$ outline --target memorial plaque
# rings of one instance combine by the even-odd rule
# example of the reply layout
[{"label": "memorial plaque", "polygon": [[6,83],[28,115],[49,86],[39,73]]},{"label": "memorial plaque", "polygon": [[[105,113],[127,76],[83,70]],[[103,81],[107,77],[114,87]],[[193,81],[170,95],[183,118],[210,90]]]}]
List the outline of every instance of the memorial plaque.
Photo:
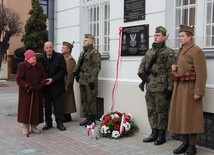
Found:
[{"label": "memorial plaque", "polygon": [[143,20],[145,19],[145,0],[124,0],[124,22],[130,22],[134,21]]},{"label": "memorial plaque", "polygon": [[149,25],[147,24],[145,25],[134,26],[128,27],[124,27],[122,32],[121,49],[121,56],[137,56],[144,55],[148,49],[149,47]]}]

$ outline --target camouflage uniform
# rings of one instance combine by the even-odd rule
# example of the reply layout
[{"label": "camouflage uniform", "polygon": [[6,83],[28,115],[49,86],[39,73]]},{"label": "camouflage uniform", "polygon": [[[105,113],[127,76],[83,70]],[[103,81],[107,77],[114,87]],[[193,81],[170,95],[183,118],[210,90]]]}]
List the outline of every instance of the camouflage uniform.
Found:
[{"label": "camouflage uniform", "polygon": [[[96,115],[97,111],[97,107],[98,83],[98,76],[99,72],[101,69],[101,56],[99,52],[95,49],[94,49],[93,45],[89,45],[84,47],[84,50],[80,55],[77,65],[74,70],[74,72],[76,72],[78,68],[80,71],[79,76],[79,80],[81,97],[81,101],[83,108],[84,115],[85,114],[92,115]],[[81,66],[80,67],[80,62],[83,58],[83,62]]]},{"label": "camouflage uniform", "polygon": [[[146,89],[146,95],[145,95],[147,107],[148,116],[150,125],[152,129],[166,130],[168,121],[169,100],[166,95],[166,92],[171,92],[173,87],[173,84],[171,76],[171,67],[174,61],[174,53],[172,49],[168,48],[165,44],[165,42],[160,42],[162,43],[158,43],[162,46],[157,46],[153,42],[152,48],[148,50],[143,58],[139,67],[138,74],[143,73],[145,72],[152,57],[153,56],[154,56],[157,50],[158,54],[157,52],[157,58],[151,69],[153,74],[149,74],[147,78]],[[158,74],[156,75],[158,76],[154,76],[154,73]]]}]

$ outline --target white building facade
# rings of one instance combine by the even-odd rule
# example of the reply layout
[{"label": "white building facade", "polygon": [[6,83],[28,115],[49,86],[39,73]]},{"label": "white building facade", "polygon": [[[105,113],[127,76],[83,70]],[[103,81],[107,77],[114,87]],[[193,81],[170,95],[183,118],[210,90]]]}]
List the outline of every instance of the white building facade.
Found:
[{"label": "white building facade", "polygon": [[[75,42],[72,54],[77,61],[82,48],[82,42],[85,33],[92,33],[96,38],[96,46],[102,54],[102,69],[99,75],[99,97],[104,99],[104,113],[109,112],[112,104],[112,91],[116,78],[117,71],[116,68],[118,61],[119,35],[119,28],[132,26],[149,24],[149,48],[153,42],[153,35],[156,27],[162,25],[168,30],[169,37],[167,41],[167,45],[176,51],[179,47],[178,36],[179,24],[195,25],[195,43],[201,47],[206,54],[207,59],[208,73],[206,95],[204,99],[204,111],[214,113],[214,104],[212,104],[214,91],[214,74],[211,70],[214,65],[214,0],[145,0],[145,19],[131,22],[124,22],[124,0],[55,0],[54,23],[54,38],[55,50],[59,52],[61,51],[61,45],[63,41]],[[144,96],[146,93],[141,91],[138,86],[141,81],[137,75],[138,67],[143,56],[121,56],[119,60],[118,78],[114,96],[114,109],[132,114],[137,124],[142,132],[148,134],[150,133],[150,128],[147,116],[147,110]],[[79,89],[77,83],[75,83],[75,93],[78,110],[77,115],[81,116],[81,110]]]}]

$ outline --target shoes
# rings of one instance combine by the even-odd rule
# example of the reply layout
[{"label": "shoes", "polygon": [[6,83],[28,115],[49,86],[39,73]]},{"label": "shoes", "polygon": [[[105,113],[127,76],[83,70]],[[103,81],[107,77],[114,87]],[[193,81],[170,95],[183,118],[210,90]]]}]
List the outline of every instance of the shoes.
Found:
[{"label": "shoes", "polygon": [[60,131],[65,131],[66,130],[65,126],[61,123],[59,123],[58,122],[57,127]]},{"label": "shoes", "polygon": [[177,149],[173,150],[173,154],[182,154],[186,152],[188,148],[188,144],[186,144],[182,143]]},{"label": "shoes", "polygon": [[38,128],[37,130],[37,126],[35,125],[31,125],[31,132],[37,134],[39,134],[41,132]]},{"label": "shoes", "polygon": [[158,133],[158,137],[156,141],[155,140],[154,145],[161,145],[165,143],[166,141],[165,136],[165,132],[167,131],[163,130],[159,130]]},{"label": "shoes", "polygon": [[81,126],[86,126],[89,122],[90,124],[90,119],[88,118],[87,118],[82,122],[78,124]]},{"label": "shoes", "polygon": [[47,124],[41,129],[46,130],[47,130],[53,127],[53,125],[51,124]]},{"label": "shoes", "polygon": [[197,154],[197,151],[195,145],[189,145],[186,152],[185,151],[184,155],[193,155]]},{"label": "shoes", "polygon": [[64,117],[63,122],[71,122],[72,120],[72,118],[70,114],[64,114],[63,117]]},{"label": "shoes", "polygon": [[28,124],[24,124],[23,122],[23,126],[22,131],[23,135],[27,135],[28,133],[29,128],[28,130]]},{"label": "shoes", "polygon": [[155,142],[157,140],[158,136],[158,130],[156,129],[152,129],[152,132],[148,138],[143,139],[143,142],[147,143],[151,142]]}]

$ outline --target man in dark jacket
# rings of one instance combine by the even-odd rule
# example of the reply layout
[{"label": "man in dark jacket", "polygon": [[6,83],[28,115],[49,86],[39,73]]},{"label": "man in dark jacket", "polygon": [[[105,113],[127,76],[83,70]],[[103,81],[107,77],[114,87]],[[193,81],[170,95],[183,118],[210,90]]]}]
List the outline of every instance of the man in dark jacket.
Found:
[{"label": "man in dark jacket", "polygon": [[63,124],[63,123],[62,102],[61,97],[64,92],[65,92],[64,77],[67,72],[66,69],[66,65],[65,60],[62,54],[54,51],[52,42],[46,42],[44,45],[44,50],[45,52],[40,56],[39,60],[44,66],[45,70],[48,75],[47,84],[44,89],[43,91],[45,104],[45,120],[46,124],[43,128],[43,130],[47,130],[53,127],[51,115],[52,115],[52,105],[53,105],[55,117],[57,125],[57,128],[62,131],[66,130],[66,129]]}]

